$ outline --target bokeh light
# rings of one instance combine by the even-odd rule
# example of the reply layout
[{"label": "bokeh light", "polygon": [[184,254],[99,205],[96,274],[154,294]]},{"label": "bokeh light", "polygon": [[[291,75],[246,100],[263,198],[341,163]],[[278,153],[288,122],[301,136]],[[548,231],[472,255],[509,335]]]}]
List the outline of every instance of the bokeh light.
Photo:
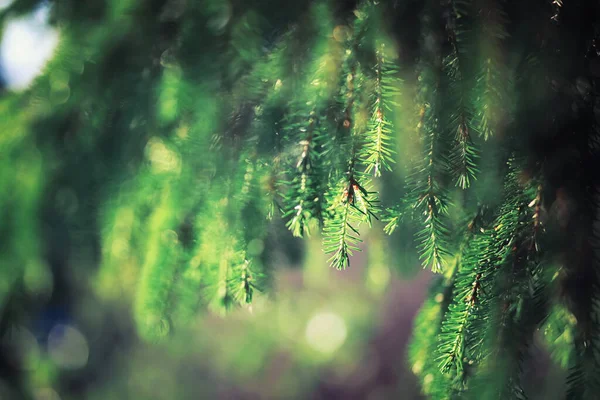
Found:
[{"label": "bokeh light", "polygon": [[87,364],[89,355],[89,349],[87,341],[84,335],[77,329],[71,326],[58,324],[53,327],[48,336],[48,352],[52,360],[59,366],[64,369],[78,369],[83,367]]},{"label": "bokeh light", "polygon": [[324,354],[332,354],[342,346],[346,339],[347,335],[347,331],[346,324],[343,318],[332,312],[317,312],[309,321],[306,328],[306,339],[309,345],[314,349]]},{"label": "bokeh light", "polygon": [[49,11],[49,6],[44,4],[31,14],[7,20],[4,26],[4,30],[0,44],[0,57],[3,77],[8,88],[14,90],[21,90],[27,88],[30,84],[41,72],[53,53],[59,41],[59,31],[55,28],[51,27],[47,24]]}]

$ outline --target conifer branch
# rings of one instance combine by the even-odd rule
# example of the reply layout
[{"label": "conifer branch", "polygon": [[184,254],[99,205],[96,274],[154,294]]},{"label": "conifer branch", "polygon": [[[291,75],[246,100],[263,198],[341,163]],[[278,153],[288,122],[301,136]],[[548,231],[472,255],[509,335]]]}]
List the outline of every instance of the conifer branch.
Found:
[{"label": "conifer branch", "polygon": [[506,118],[508,109],[506,87],[508,77],[502,59],[502,45],[508,36],[506,29],[507,17],[503,8],[504,0],[480,0],[477,4],[481,9],[481,18],[479,22],[480,46],[480,62],[479,71],[476,78],[476,92],[474,104],[475,114],[478,120],[478,130],[486,141],[494,135],[500,125]]},{"label": "conifer branch", "polygon": [[[437,350],[440,369],[458,392],[462,391],[466,382],[468,369],[476,360],[476,355],[472,353],[473,344],[478,338],[480,327],[477,322],[486,308],[490,293],[488,283],[493,269],[486,263],[493,262],[493,254],[491,250],[494,236],[493,230],[481,225],[482,208],[468,225],[466,234],[463,240],[457,261],[457,274],[453,291],[452,301],[445,316],[439,336],[440,340]],[[483,284],[487,289],[483,290]]]},{"label": "conifer branch", "polygon": [[449,309],[449,313],[442,326],[438,351],[440,354],[440,368],[442,372],[447,373],[454,367],[455,371],[452,375],[463,380],[465,375],[465,370],[463,362],[469,361],[466,354],[467,340],[471,323],[473,318],[477,317],[476,310],[480,301],[481,289],[481,283],[482,273],[478,272],[477,263],[469,263],[476,265],[470,265],[464,262],[458,277],[457,282],[458,286],[454,289],[453,296],[454,300]]},{"label": "conifer branch", "polygon": [[438,150],[439,132],[435,118],[430,114],[434,113],[429,105],[423,104],[421,111],[421,119],[418,128],[422,132],[425,149],[424,159],[410,178],[408,183],[412,184],[410,195],[414,198],[412,208],[421,219],[422,227],[417,234],[417,239],[420,243],[418,247],[425,267],[430,267],[435,272],[441,272],[445,263],[445,259],[449,254],[449,230],[444,220],[448,209],[449,203],[445,189],[439,180],[440,167],[445,164],[444,155]]},{"label": "conifer branch", "polygon": [[379,43],[376,47],[375,55],[376,61],[374,69],[375,75],[375,87],[373,97],[372,115],[370,120],[368,129],[365,135],[365,143],[361,150],[360,158],[366,166],[365,171],[366,174],[372,174],[376,177],[381,176],[382,170],[391,170],[391,164],[395,163],[394,156],[395,152],[391,148],[392,132],[393,126],[387,115],[388,112],[392,112],[392,108],[398,105],[395,99],[400,93],[399,87],[402,82],[397,76],[397,69],[387,56],[384,43]]},{"label": "conifer branch", "polygon": [[233,296],[239,304],[251,304],[256,291],[261,292],[263,289],[259,282],[264,276],[264,274],[256,272],[252,267],[252,261],[245,259],[244,262],[236,266],[234,270],[234,275],[230,283],[233,292]]},{"label": "conifer branch", "polygon": [[412,371],[421,381],[423,394],[435,398],[439,394],[442,398],[446,380],[440,369],[431,355],[437,351],[439,334],[444,316],[453,297],[453,287],[456,280],[456,274],[458,270],[458,261],[441,276],[439,276],[430,289],[430,292],[415,319],[413,334],[413,338],[409,346],[408,356]]},{"label": "conifer branch", "polygon": [[528,182],[522,182],[522,173],[515,160],[511,160],[505,189],[506,199],[500,210],[495,229],[494,252],[496,259],[491,281],[493,293],[489,300],[486,313],[490,322],[486,328],[488,339],[471,348],[482,364],[482,369],[477,378],[482,393],[497,398],[526,398],[521,383],[522,367],[535,330],[544,319],[547,311],[546,283],[541,273],[541,260],[538,243],[542,229],[540,223],[541,201],[541,187]]},{"label": "conifer branch", "polygon": [[288,188],[285,192],[283,218],[289,218],[287,225],[295,237],[310,234],[309,225],[313,222],[319,224],[323,223],[326,200],[323,195],[327,187],[329,176],[326,170],[327,165],[324,160],[324,152],[327,146],[327,133],[319,124],[327,106],[335,92],[338,75],[336,52],[338,45],[331,37],[332,23],[328,8],[321,4],[312,9],[318,35],[314,51],[316,55],[311,62],[306,74],[302,96],[293,103],[292,110],[288,115],[287,126],[287,136],[296,148],[300,145],[300,154],[288,174],[289,180],[282,185]]},{"label": "conifer branch", "polygon": [[[439,123],[440,110],[438,95],[441,77],[440,60],[437,45],[424,41],[419,69],[417,101],[418,119],[416,131],[421,143],[424,158],[416,166],[412,174],[407,178],[408,198],[415,216],[420,220],[420,230],[415,234],[419,243],[418,248],[424,267],[430,267],[432,271],[438,273],[443,271],[446,259],[450,254],[449,230],[447,226],[446,217],[450,202],[447,195],[447,190],[441,178],[447,170],[447,155],[442,143],[443,137]],[[426,40],[435,35],[435,25],[432,18],[438,8],[434,2],[428,2],[424,20],[423,36]]]},{"label": "conifer branch", "polygon": [[321,180],[319,165],[321,155],[318,149],[320,136],[317,126],[315,111],[309,113],[307,127],[298,127],[302,139],[298,143],[301,148],[301,153],[295,166],[296,171],[289,185],[286,201],[288,205],[283,217],[289,219],[286,225],[293,235],[299,237],[310,234],[309,225],[311,220],[321,221],[323,211],[322,207]]},{"label": "conifer branch", "polygon": [[[441,369],[458,392],[466,390],[468,380],[475,368],[481,368],[471,389],[486,392],[509,390],[512,396],[522,397],[523,393],[519,385],[519,370],[533,331],[543,318],[545,309],[543,292],[545,287],[539,275],[538,240],[542,229],[540,223],[541,201],[541,189],[535,190],[521,187],[518,183],[517,170],[512,160],[511,169],[506,185],[506,200],[498,211],[498,216],[492,229],[486,229],[471,240],[460,265],[453,294],[453,301],[449,308],[442,326],[438,350]],[[499,370],[506,371],[505,375],[492,377],[487,375],[489,370],[495,373]],[[483,387],[493,381],[499,384],[492,389]],[[485,331],[489,337],[484,341]]]},{"label": "conifer branch", "polygon": [[[466,376],[466,368],[473,361],[461,356],[466,352],[468,327],[466,323],[456,329],[460,322],[450,319],[462,312],[451,308],[465,304],[469,307],[476,307],[481,289],[478,275],[473,285],[472,296],[468,297],[465,302],[459,301],[466,299],[456,290],[469,279],[461,280],[461,274],[464,279],[467,268],[463,268],[465,263],[476,264],[478,259],[475,255],[477,249],[484,250],[488,248],[489,230],[484,229],[487,225],[486,219],[487,207],[479,207],[477,213],[466,225],[465,234],[462,238],[457,255],[451,267],[445,271],[443,278],[438,284],[433,287],[435,291],[422,308],[415,323],[415,332],[423,332],[423,338],[415,336],[409,348],[409,358],[413,366],[413,372],[423,379],[424,394],[436,398],[446,398],[450,392],[459,395],[464,389],[463,383]],[[435,320],[429,319],[425,322],[425,313],[435,315]],[[455,364],[458,368],[456,373],[449,373]],[[433,376],[435,379],[425,381],[426,376]],[[462,334],[456,334],[457,329]],[[434,353],[437,357],[430,355]]]},{"label": "conifer branch", "polygon": [[[364,127],[358,117],[361,106],[359,88],[356,81],[362,74],[356,61],[352,49],[346,53],[343,70],[348,72],[344,90],[345,98],[345,104],[343,128],[350,131],[347,146],[349,158],[345,175],[340,181],[328,191],[329,206],[332,216],[326,220],[323,232],[324,238],[324,249],[326,254],[333,254],[329,261],[332,266],[338,269],[346,269],[349,264],[349,259],[353,252],[359,250],[357,244],[362,241],[359,236],[358,226],[362,221],[371,224],[371,217],[376,217],[374,210],[377,201],[372,199],[375,193],[366,189],[360,181],[362,175],[357,169],[357,164],[360,160],[361,150],[364,144]],[[357,41],[356,36],[351,42]]]},{"label": "conifer branch", "polygon": [[389,235],[395,232],[398,227],[399,227],[400,223],[404,222],[407,217],[408,211],[406,210],[410,210],[412,206],[412,202],[406,198],[400,199],[400,203],[393,207],[385,210],[385,213],[382,219],[386,224],[384,227],[384,232]]},{"label": "conifer branch", "polygon": [[449,159],[450,171],[457,186],[463,189],[467,189],[475,178],[478,171],[477,165],[478,153],[471,136],[471,132],[476,132],[473,111],[468,101],[471,88],[465,69],[465,60],[467,53],[464,37],[467,33],[462,21],[468,13],[468,7],[456,0],[450,0],[446,12],[445,28],[451,52],[443,59],[443,68],[449,79],[448,88],[452,106],[449,116],[449,130],[454,136],[454,142]]},{"label": "conifer branch", "polygon": [[[305,236],[322,227],[324,249],[333,268],[348,269],[352,253],[361,249],[362,229],[380,215],[378,184],[388,200],[385,231],[390,234],[410,216],[415,224],[416,252],[424,265],[438,274],[417,319],[408,358],[425,395],[433,399],[526,399],[524,367],[536,329],[543,328],[553,358],[567,370],[566,397],[575,400],[595,399],[600,391],[600,182],[600,95],[600,6],[594,0],[553,0],[510,2],[495,0],[360,1],[352,14],[347,1],[307,0],[274,10],[268,2],[194,2],[178,1],[131,1],[99,14],[96,7],[63,7],[50,13],[61,30],[58,48],[38,78],[21,92],[11,91],[8,73],[0,103],[0,236],[0,332],[16,323],[38,320],[38,294],[74,282],[54,267],[71,268],[65,257],[78,256],[78,266],[98,266],[94,286],[104,299],[131,301],[132,317],[140,337],[154,341],[191,322],[203,308],[221,314],[233,307],[247,308],[268,288],[270,252],[287,253],[289,240],[269,240],[269,224],[279,211],[292,236]],[[15,0],[0,13],[3,17],[30,11],[35,0]],[[405,111],[414,108],[415,135],[400,135]],[[461,219],[483,202],[491,217],[480,209],[470,223]],[[402,164],[395,154],[401,150],[419,162]],[[416,71],[414,81],[404,83],[399,76]],[[515,153],[523,159],[510,158],[507,169],[497,164]],[[401,243],[402,258],[416,256]],[[377,252],[382,249],[379,236],[372,237]],[[12,363],[1,363],[10,374],[16,371]],[[32,381],[15,374],[17,385]],[[421,20],[407,13],[424,10]],[[100,235],[100,262],[95,255]],[[416,96],[405,95],[415,86]]]},{"label": "conifer branch", "polygon": [[337,269],[346,269],[349,265],[349,260],[354,251],[361,251],[357,246],[361,241],[358,227],[362,222],[366,222],[370,224],[371,216],[374,216],[371,210],[372,204],[368,198],[369,194],[352,176],[348,180],[348,184],[343,190],[342,195],[338,197],[338,200],[333,199],[331,207],[333,215],[327,222],[323,230],[324,239],[323,240],[325,254],[333,254],[329,260],[331,266]]},{"label": "conifer branch", "polygon": [[356,43],[359,39],[358,34],[364,26],[368,15],[358,11],[354,26],[355,30],[352,37],[348,41],[349,45],[344,58],[342,69],[343,82],[341,92],[342,99],[340,103],[344,104],[342,132],[350,132],[344,151],[350,153],[347,170],[341,180],[330,188],[328,193],[330,216],[325,222],[323,233],[323,246],[325,254],[332,254],[329,260],[330,266],[342,270],[349,266],[349,260],[354,251],[359,251],[357,244],[362,242],[357,228],[361,221],[363,216],[355,204],[356,196],[360,191],[354,177],[356,172],[355,168],[357,160],[357,150],[360,146],[359,137],[360,133],[357,129],[357,122],[355,118],[355,103],[358,97],[356,83],[358,62],[356,61],[354,52]]}]

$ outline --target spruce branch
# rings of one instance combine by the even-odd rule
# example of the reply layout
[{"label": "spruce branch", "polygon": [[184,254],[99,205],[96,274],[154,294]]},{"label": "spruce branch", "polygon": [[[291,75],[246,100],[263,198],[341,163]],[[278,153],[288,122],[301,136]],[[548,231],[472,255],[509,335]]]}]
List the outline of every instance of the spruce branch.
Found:
[{"label": "spruce branch", "polygon": [[287,171],[287,181],[282,182],[284,197],[284,218],[288,219],[287,225],[295,237],[310,234],[309,227],[313,222],[321,225],[324,219],[325,201],[324,194],[328,185],[329,171],[332,166],[323,156],[330,138],[325,128],[320,125],[326,113],[327,108],[335,95],[337,82],[339,75],[338,52],[342,47],[331,37],[332,25],[332,17],[328,8],[324,4],[319,4],[312,9],[317,36],[313,50],[315,54],[306,71],[301,93],[293,103],[287,116],[286,137],[290,146],[294,147],[293,154],[296,154],[299,146],[300,154]]},{"label": "spruce branch", "polygon": [[[331,266],[337,269],[346,269],[349,265],[349,261],[354,251],[361,251],[357,246],[361,241],[358,228],[361,223],[365,222],[370,225],[371,217],[376,217],[372,210],[374,206],[369,197],[372,193],[365,190],[352,175],[347,180],[347,184],[341,186],[337,185],[337,190],[333,190],[334,197],[331,200],[331,204],[330,209],[333,214],[326,222],[323,232],[324,239],[323,240],[325,254],[333,254],[329,260]],[[341,188],[341,195],[334,196],[336,192],[339,193]]]},{"label": "spruce branch", "polygon": [[386,223],[384,227],[384,232],[389,235],[395,232],[401,223],[404,222],[409,215],[412,210],[412,202],[406,198],[402,198],[398,204],[385,210],[385,213],[383,214],[382,221]]},{"label": "spruce branch", "polygon": [[349,44],[343,64],[342,71],[345,77],[341,92],[341,101],[344,105],[342,130],[349,133],[344,148],[348,155],[347,167],[344,176],[334,185],[330,189],[327,195],[329,206],[330,216],[326,219],[323,234],[324,252],[332,255],[329,260],[331,266],[340,269],[346,269],[349,265],[349,260],[354,251],[359,251],[357,244],[361,242],[358,227],[362,221],[370,226],[372,217],[377,218],[376,213],[378,202],[375,192],[369,190],[370,183],[365,174],[358,171],[358,164],[367,162],[361,157],[365,156],[364,146],[367,139],[365,134],[366,128],[361,116],[364,106],[361,89],[364,77],[360,64],[356,58],[355,47],[360,40],[366,17],[359,13],[354,27],[355,31],[353,37],[349,39]]},{"label": "spruce branch", "polygon": [[408,349],[408,357],[412,371],[421,382],[423,394],[435,398],[442,398],[447,390],[445,383],[447,382],[440,369],[431,355],[437,351],[439,334],[444,316],[453,297],[453,287],[456,279],[457,263],[448,269],[444,276],[438,276],[431,287],[427,297],[420,309],[415,319],[413,331],[413,336]]},{"label": "spruce branch", "polygon": [[452,168],[452,172],[455,176],[456,186],[464,189],[468,188],[476,177],[478,171],[477,162],[479,155],[471,139],[470,130],[464,116],[459,116],[456,122],[457,126],[456,131],[455,144],[449,161]]},{"label": "spruce branch", "polygon": [[547,311],[547,283],[542,273],[542,262],[539,244],[540,236],[543,230],[540,221],[542,188],[532,181],[524,182],[522,169],[517,161],[510,159],[505,188],[505,201],[500,209],[496,225],[494,229],[496,236],[492,245],[496,260],[491,277],[493,292],[487,305],[488,324],[486,328],[488,338],[472,348],[482,369],[476,379],[484,396],[492,398],[526,398],[521,381],[522,368],[535,331],[545,318]]},{"label": "spruce branch", "polygon": [[416,132],[422,146],[423,158],[415,167],[411,175],[407,178],[408,194],[408,200],[412,205],[413,216],[420,222],[420,228],[415,237],[419,241],[418,249],[424,267],[429,267],[434,272],[438,273],[443,271],[447,257],[451,254],[450,247],[450,232],[446,220],[450,202],[443,179],[448,167],[447,152],[443,140],[442,129],[439,125],[441,112],[440,105],[439,92],[441,77],[441,59],[438,52],[439,48],[437,43],[427,43],[436,33],[436,26],[432,17],[436,14],[438,5],[434,2],[427,2],[427,7],[423,19],[424,23],[422,49],[419,71],[416,104],[417,102],[418,120],[416,127]]},{"label": "spruce branch", "polygon": [[340,182],[329,190],[328,197],[330,216],[326,219],[323,231],[323,242],[325,254],[333,254],[329,260],[331,266],[337,269],[346,269],[349,265],[350,258],[354,251],[360,251],[358,244],[362,242],[358,228],[362,222],[371,226],[372,217],[377,219],[378,202],[375,197],[376,193],[365,188],[360,181],[363,176],[355,167],[355,156],[350,161],[346,177],[342,178]]},{"label": "spruce branch", "polygon": [[450,0],[447,5],[445,27],[450,47],[449,54],[443,59],[443,68],[449,80],[448,89],[452,108],[449,114],[448,129],[454,137],[454,143],[449,158],[449,168],[457,186],[463,189],[468,188],[478,172],[477,161],[479,157],[477,149],[472,140],[471,133],[477,131],[474,121],[475,117],[471,106],[468,101],[472,85],[465,70],[466,58],[468,53],[464,37],[468,34],[463,22],[468,12],[468,7],[454,0]]},{"label": "spruce branch", "polygon": [[434,113],[429,105],[423,105],[421,111],[421,119],[418,128],[422,133],[424,146],[424,159],[409,178],[410,189],[409,196],[414,199],[412,206],[414,212],[420,219],[422,226],[415,236],[420,243],[418,248],[424,267],[429,267],[435,272],[441,272],[445,263],[445,259],[450,253],[449,229],[445,220],[450,203],[445,189],[439,180],[439,172],[445,164],[444,155],[438,150],[439,142],[439,132],[435,118],[430,114]]},{"label": "spruce branch", "polygon": [[[524,394],[520,385],[520,369],[533,333],[545,314],[545,284],[541,276],[538,241],[542,230],[540,219],[541,209],[541,187],[536,188],[530,184],[524,188],[519,182],[520,173],[515,161],[511,159],[509,172],[505,187],[505,200],[498,212],[492,228],[476,227],[482,223],[473,219],[468,227],[477,233],[473,239],[465,238],[466,248],[461,260],[453,293],[453,300],[449,307],[442,325],[438,350],[439,367],[457,392],[464,392],[469,386],[469,393],[477,392],[488,393],[493,398],[523,398]],[[498,369],[506,373],[490,377],[487,373],[497,373]],[[473,385],[467,383],[470,379],[474,379]],[[496,393],[506,393],[498,397]]]},{"label": "spruce branch", "polygon": [[506,85],[508,78],[502,58],[502,46],[508,35],[506,28],[508,18],[504,9],[504,0],[481,0],[476,4],[480,10],[479,28],[478,32],[481,36],[479,58],[479,70],[477,75],[474,102],[475,115],[478,120],[478,132],[487,140],[495,134],[503,120],[506,119],[508,98],[506,90]]},{"label": "spruce branch", "polygon": [[391,164],[395,163],[394,156],[395,152],[391,147],[393,125],[387,116],[387,112],[392,112],[392,107],[397,107],[398,105],[395,99],[400,92],[401,79],[397,77],[397,69],[387,56],[384,43],[379,43],[376,47],[375,55],[376,61],[374,68],[375,76],[375,86],[373,96],[372,114],[359,157],[365,166],[365,174],[372,174],[376,177],[381,176],[382,170],[391,170]]},{"label": "spruce branch", "polygon": [[[391,233],[410,216],[416,223],[417,250],[424,265],[439,273],[417,318],[408,357],[425,395],[433,399],[526,399],[524,368],[535,330],[544,328],[554,356],[568,372],[567,399],[595,399],[600,389],[600,248],[598,178],[600,154],[599,96],[600,36],[597,0],[514,2],[492,0],[360,1],[351,29],[347,24],[352,17],[346,1],[312,0],[278,8],[273,15],[269,2],[211,2],[202,5],[178,0],[173,2],[137,2],[91,17],[85,7],[67,7],[52,14],[62,31],[55,57],[31,86],[20,93],[5,90],[0,101],[0,200],[3,259],[0,263],[0,333],[33,304],[42,280],[65,278],[46,269],[45,263],[61,265],[61,254],[87,257],[80,266],[96,264],[96,256],[83,254],[99,245],[95,226],[102,226],[98,286],[103,297],[126,298],[131,291],[134,323],[142,338],[157,339],[168,334],[175,323],[190,322],[203,307],[222,314],[232,307],[246,307],[267,288],[269,250],[287,242],[267,243],[268,224],[278,209],[293,236],[307,236],[314,225],[323,227],[323,245],[334,268],[347,269],[353,252],[361,249],[361,229],[380,215],[377,184],[385,181],[385,198],[401,198],[385,211],[386,233]],[[415,104],[415,137],[400,136],[400,102]],[[405,152],[417,155],[401,192],[394,181],[406,173],[394,165],[400,141]],[[487,204],[493,217],[489,222],[480,210],[470,222],[461,220],[480,202]],[[0,14],[27,12],[34,0],[15,1]],[[42,253],[55,245],[54,236],[78,239],[65,245],[65,252]],[[516,153],[525,157],[499,169],[496,161]],[[415,69],[415,82],[402,82],[399,72]],[[551,207],[549,226],[557,236],[546,235],[545,206]],[[421,21],[402,12],[424,9]],[[121,183],[131,177],[136,182],[131,189]],[[416,85],[416,97],[404,96]]]},{"label": "spruce branch", "polygon": [[311,220],[322,221],[323,214],[322,186],[323,186],[320,164],[321,160],[320,144],[321,134],[317,127],[317,119],[315,111],[311,109],[306,127],[300,124],[293,126],[298,130],[300,138],[298,145],[302,151],[294,167],[291,181],[287,182],[288,189],[285,195],[285,210],[282,216],[289,221],[285,224],[294,236],[301,237],[310,233],[309,228]]},{"label": "spruce branch", "polygon": [[494,235],[493,230],[482,224],[484,208],[480,207],[479,211],[467,226],[466,233],[462,241],[456,262],[456,277],[453,292],[453,296],[442,324],[437,351],[439,367],[458,392],[463,390],[467,377],[467,366],[474,364],[475,358],[470,351],[474,340],[481,334],[476,322],[485,308],[489,291],[484,291],[483,286],[489,279],[489,275],[492,271],[485,263],[492,261],[491,247]]},{"label": "spruce branch", "polygon": [[231,288],[232,295],[238,304],[251,304],[254,296],[255,292],[262,292],[264,288],[261,286],[260,281],[264,278],[264,274],[256,271],[252,267],[252,260],[244,259],[242,263],[234,266],[233,276],[228,283]]}]

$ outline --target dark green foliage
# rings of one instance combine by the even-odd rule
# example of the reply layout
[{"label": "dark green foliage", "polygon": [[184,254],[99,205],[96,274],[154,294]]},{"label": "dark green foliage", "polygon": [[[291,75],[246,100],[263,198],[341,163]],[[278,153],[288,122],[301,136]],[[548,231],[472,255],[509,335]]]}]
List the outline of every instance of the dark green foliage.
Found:
[{"label": "dark green foliage", "polygon": [[474,12],[470,8],[468,2],[460,1],[450,1],[446,10],[445,30],[448,37],[449,53],[443,60],[443,67],[448,79],[448,97],[447,108],[449,133],[455,136],[454,142],[449,158],[450,167],[457,186],[465,189],[469,187],[478,170],[477,164],[478,152],[473,142],[472,134],[477,132],[474,113],[470,98],[474,86],[467,66],[472,57],[473,50],[471,32],[467,30],[469,26],[468,14]]},{"label": "dark green foliage", "polygon": [[478,120],[478,130],[486,140],[495,134],[500,124],[503,124],[508,115],[507,111],[511,108],[506,102],[508,101],[507,92],[508,75],[505,69],[505,63],[502,52],[502,44],[509,35],[506,29],[507,17],[504,8],[505,4],[504,0],[480,0],[474,1],[475,9],[481,16],[476,26],[478,40],[476,44],[479,58],[476,75],[476,95],[474,103],[475,113]]}]

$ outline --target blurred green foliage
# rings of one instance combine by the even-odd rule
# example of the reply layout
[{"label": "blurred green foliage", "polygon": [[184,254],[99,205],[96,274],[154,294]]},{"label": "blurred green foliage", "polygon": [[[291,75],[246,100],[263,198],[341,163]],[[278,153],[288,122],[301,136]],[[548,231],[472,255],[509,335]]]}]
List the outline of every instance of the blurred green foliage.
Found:
[{"label": "blurred green foliage", "polygon": [[[558,398],[566,388],[571,399],[591,399],[599,385],[597,235],[597,177],[571,179],[597,167],[598,103],[598,19],[579,19],[600,9],[592,0],[563,2],[445,1],[353,1],[199,0],[58,0],[47,2],[15,0],[0,10],[2,24],[45,7],[59,40],[50,60],[28,88],[15,92],[7,86],[0,93],[0,397],[9,399],[378,398],[494,398]],[[534,397],[545,376],[530,373],[541,357],[526,357],[537,342],[544,343],[552,360],[541,361],[552,380]],[[420,265],[438,273],[422,306],[429,275]],[[420,305],[410,348],[404,350],[414,314]]]}]

